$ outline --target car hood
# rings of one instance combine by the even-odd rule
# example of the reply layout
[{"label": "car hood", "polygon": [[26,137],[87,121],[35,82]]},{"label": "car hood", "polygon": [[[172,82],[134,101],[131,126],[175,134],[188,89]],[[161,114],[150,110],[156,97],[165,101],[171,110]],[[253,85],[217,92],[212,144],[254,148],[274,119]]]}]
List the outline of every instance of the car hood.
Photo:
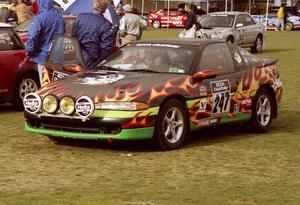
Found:
[{"label": "car hood", "polygon": [[[193,91],[189,89],[191,84],[190,80],[191,76],[180,74],[157,73],[135,72],[127,72],[111,71],[99,70],[97,71],[90,71],[75,74],[63,80],[57,81],[46,86],[39,90],[38,93],[41,97],[45,97],[46,95],[51,94],[61,98],[65,96],[69,96],[75,99],[77,99],[82,96],[87,96],[93,99],[94,103],[109,101],[140,101],[149,102],[158,96],[166,96],[171,93],[178,92],[178,89],[182,90],[186,89],[186,93],[192,93]],[[183,89],[178,87],[183,86]]]},{"label": "car hood", "polygon": [[232,28],[224,27],[215,27],[217,28],[213,28],[205,29],[207,28],[202,29],[204,33],[205,32],[207,35],[211,36],[209,35],[223,33],[228,33],[232,31]]}]

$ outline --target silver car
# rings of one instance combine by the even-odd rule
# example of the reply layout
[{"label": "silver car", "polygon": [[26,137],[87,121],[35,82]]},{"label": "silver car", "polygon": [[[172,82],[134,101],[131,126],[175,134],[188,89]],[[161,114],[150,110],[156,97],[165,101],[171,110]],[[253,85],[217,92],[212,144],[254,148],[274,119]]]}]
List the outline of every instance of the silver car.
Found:
[{"label": "silver car", "polygon": [[264,25],[255,21],[248,13],[242,12],[214,12],[216,13],[211,13],[207,15],[203,16],[199,19],[199,23],[201,24],[202,28],[199,32],[206,34],[209,38],[213,39],[217,39],[229,41],[242,47],[250,47],[252,52],[258,52],[262,51],[263,46],[265,39],[265,32]]}]

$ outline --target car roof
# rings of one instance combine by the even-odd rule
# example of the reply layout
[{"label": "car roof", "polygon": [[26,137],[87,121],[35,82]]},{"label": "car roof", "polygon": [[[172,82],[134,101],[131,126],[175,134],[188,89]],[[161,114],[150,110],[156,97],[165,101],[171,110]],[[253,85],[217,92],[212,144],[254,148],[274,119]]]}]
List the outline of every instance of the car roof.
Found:
[{"label": "car roof", "polygon": [[146,40],[142,40],[134,42],[133,44],[147,43],[152,44],[163,44],[180,45],[197,46],[201,46],[212,43],[223,42],[219,40],[206,39],[202,39],[184,38],[171,38],[169,39],[160,39]]},{"label": "car roof", "polygon": [[242,14],[246,14],[250,15],[246,12],[232,11],[233,12],[229,11],[231,12],[214,12],[207,14],[210,15],[208,14],[213,14],[228,15],[235,15]]},{"label": "car roof", "polygon": [[10,24],[2,23],[0,21],[0,28],[12,28],[12,26]]}]

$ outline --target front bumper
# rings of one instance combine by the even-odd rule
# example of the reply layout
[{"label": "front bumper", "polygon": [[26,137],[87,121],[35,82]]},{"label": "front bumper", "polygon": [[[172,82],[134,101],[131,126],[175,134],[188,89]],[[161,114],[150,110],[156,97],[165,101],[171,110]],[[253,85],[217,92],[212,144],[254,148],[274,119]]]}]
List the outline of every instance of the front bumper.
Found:
[{"label": "front bumper", "polygon": [[150,139],[153,137],[154,131],[154,127],[137,128],[129,129],[122,129],[120,133],[116,134],[93,133],[89,133],[64,131],[53,130],[37,128],[32,127],[29,122],[25,121],[25,130],[29,132],[46,135],[70,138],[85,139],[92,139],[103,140],[107,139],[124,140],[141,140]]}]

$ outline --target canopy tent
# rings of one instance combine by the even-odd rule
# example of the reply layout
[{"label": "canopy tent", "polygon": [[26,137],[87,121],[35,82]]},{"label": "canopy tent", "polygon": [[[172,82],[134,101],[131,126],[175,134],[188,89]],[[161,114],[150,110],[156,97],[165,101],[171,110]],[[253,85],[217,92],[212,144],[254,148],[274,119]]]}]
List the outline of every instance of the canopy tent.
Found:
[{"label": "canopy tent", "polygon": [[[53,0],[58,4],[59,4],[64,11],[69,12],[75,15],[80,14],[78,13],[83,13],[92,12],[93,6],[91,5],[93,5],[92,1],[94,0],[71,0],[67,1],[63,0]],[[66,2],[68,3],[65,3]]]}]

